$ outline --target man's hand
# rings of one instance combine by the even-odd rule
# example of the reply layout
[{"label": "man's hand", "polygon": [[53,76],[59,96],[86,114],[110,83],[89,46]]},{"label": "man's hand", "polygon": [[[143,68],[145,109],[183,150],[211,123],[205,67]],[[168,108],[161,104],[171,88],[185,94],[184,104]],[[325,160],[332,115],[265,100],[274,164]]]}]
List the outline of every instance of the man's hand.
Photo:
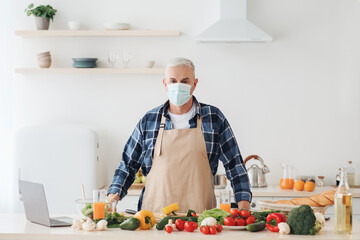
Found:
[{"label": "man's hand", "polygon": [[[112,201],[115,201],[116,202],[115,206],[117,205],[117,201],[118,202],[120,198],[118,194],[109,194],[107,197],[108,202],[111,198],[113,198],[114,195],[116,195]],[[115,208],[113,211],[116,212],[116,207]]]},{"label": "man's hand", "polygon": [[[110,194],[107,196],[107,200],[111,200],[109,199],[113,198],[114,195],[117,195],[115,194]],[[118,201],[120,198],[118,194],[113,200],[114,201]]]},{"label": "man's hand", "polygon": [[250,210],[250,202],[249,202],[245,200],[241,200],[243,201],[238,202],[238,209],[245,209]]}]

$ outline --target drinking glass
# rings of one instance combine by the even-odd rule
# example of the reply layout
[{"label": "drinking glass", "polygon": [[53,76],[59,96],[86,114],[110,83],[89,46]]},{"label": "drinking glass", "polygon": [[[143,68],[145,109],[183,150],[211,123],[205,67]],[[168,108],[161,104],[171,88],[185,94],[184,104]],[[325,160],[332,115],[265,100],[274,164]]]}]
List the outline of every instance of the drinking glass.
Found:
[{"label": "drinking glass", "polygon": [[222,209],[230,213],[231,205],[231,190],[221,190],[220,192],[219,190],[220,198],[220,209]]},{"label": "drinking glass", "polygon": [[105,216],[105,205],[106,191],[104,190],[93,190],[93,219],[103,219]]},{"label": "drinking glass", "polygon": [[113,51],[109,51],[108,54],[108,61],[112,66],[113,68],[115,64],[118,59],[118,57],[119,57],[117,53]]},{"label": "drinking glass", "polygon": [[125,50],[124,52],[123,50],[123,60],[124,66],[126,69],[129,63],[132,58],[132,55],[130,51],[129,50]]}]

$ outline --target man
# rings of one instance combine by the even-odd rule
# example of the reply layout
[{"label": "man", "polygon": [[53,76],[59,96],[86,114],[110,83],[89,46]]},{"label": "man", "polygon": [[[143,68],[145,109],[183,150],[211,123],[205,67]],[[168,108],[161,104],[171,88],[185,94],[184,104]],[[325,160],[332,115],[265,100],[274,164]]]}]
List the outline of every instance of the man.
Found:
[{"label": "man", "polygon": [[177,201],[180,207],[179,212],[186,212],[189,208],[199,212],[216,207],[216,199],[214,194],[213,177],[217,170],[219,158],[223,163],[227,177],[231,182],[236,201],[240,209],[244,208],[249,209],[252,195],[246,170],[236,141],[228,122],[220,110],[215,107],[198,102],[196,98],[192,96],[198,82],[195,76],[195,66],[190,60],[182,58],[175,58],[168,63],[163,81],[169,100],[164,104],[146,113],[144,117],[140,120],[125,146],[121,162],[114,175],[113,181],[108,190],[109,198],[118,193],[117,200],[122,199],[133,182],[135,175],[140,167],[146,178],[146,182],[139,199],[138,210],[143,209],[161,213],[162,208]]}]

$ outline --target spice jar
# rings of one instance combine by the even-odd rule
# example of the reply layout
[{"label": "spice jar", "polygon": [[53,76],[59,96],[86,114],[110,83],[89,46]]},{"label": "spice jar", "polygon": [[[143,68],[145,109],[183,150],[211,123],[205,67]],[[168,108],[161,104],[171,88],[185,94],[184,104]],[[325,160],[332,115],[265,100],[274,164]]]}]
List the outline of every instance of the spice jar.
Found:
[{"label": "spice jar", "polygon": [[317,179],[317,186],[322,187],[324,186],[324,176],[318,176]]}]

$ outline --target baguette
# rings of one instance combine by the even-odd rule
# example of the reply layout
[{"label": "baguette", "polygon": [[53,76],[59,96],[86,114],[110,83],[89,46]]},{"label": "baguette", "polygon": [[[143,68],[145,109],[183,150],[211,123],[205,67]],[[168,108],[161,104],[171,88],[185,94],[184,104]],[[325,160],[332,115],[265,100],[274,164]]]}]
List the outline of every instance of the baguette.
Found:
[{"label": "baguette", "polygon": [[295,198],[291,200],[295,205],[307,205],[311,207],[320,207],[321,205],[314,201],[310,198],[309,197],[305,197],[303,198]]},{"label": "baguette", "polygon": [[321,206],[325,206],[332,205],[335,203],[329,199],[324,195],[323,194],[319,194],[317,195],[313,195],[309,197],[315,202]]},{"label": "baguette", "polygon": [[275,204],[279,204],[292,205],[296,205],[290,200],[279,200],[275,202]]}]

